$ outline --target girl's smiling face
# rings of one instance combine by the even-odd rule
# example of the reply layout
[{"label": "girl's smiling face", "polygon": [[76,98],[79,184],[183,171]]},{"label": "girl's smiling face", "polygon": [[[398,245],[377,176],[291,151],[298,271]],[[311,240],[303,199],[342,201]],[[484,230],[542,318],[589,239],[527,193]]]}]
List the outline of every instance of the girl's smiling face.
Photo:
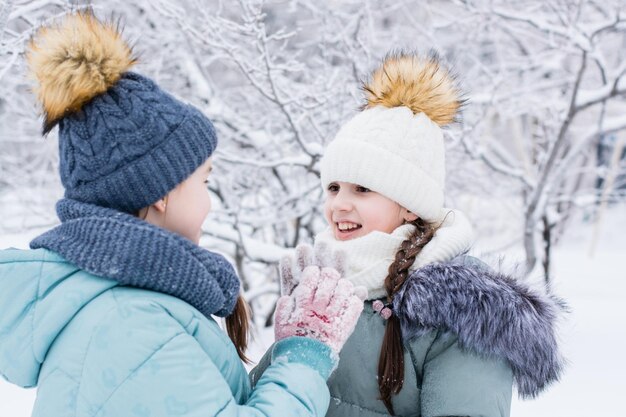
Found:
[{"label": "girl's smiling face", "polygon": [[338,181],[330,183],[326,191],[326,198],[324,207],[325,217],[331,227],[336,240],[348,240],[364,236],[373,231],[378,231],[386,233],[391,233],[406,221],[413,221],[418,217],[396,202],[378,193],[356,184]]}]

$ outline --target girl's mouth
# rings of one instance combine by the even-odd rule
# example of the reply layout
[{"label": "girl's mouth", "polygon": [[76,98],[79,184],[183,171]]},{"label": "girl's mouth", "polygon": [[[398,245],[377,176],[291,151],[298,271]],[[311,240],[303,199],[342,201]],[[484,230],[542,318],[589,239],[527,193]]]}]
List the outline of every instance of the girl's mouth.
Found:
[{"label": "girl's mouth", "polygon": [[362,228],[362,225],[356,223],[348,222],[335,222],[337,234],[336,238],[343,240],[348,239],[358,232],[358,230]]}]

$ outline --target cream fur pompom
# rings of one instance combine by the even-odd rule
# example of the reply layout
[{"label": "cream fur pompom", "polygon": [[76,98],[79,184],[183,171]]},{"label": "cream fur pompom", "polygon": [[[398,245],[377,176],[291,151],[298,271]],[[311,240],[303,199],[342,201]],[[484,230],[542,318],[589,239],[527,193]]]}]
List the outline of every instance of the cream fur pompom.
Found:
[{"label": "cream fur pompom", "polygon": [[454,77],[441,65],[436,54],[432,54],[425,58],[414,54],[399,53],[390,55],[385,59],[380,67],[373,72],[371,80],[362,87],[366,92],[367,103],[364,108],[383,106],[388,108],[406,106],[415,114],[423,113],[440,126],[453,122],[463,101],[460,97],[460,93],[456,86]]},{"label": "cream fur pompom", "polygon": [[37,82],[35,91],[42,105],[45,117],[44,126],[45,134],[65,115],[80,110],[83,105],[98,95],[105,92],[118,81],[123,73],[137,62],[131,47],[122,37],[119,24],[112,22],[101,22],[89,10],[68,14],[56,25],[40,28],[29,43],[26,55],[31,74]]}]

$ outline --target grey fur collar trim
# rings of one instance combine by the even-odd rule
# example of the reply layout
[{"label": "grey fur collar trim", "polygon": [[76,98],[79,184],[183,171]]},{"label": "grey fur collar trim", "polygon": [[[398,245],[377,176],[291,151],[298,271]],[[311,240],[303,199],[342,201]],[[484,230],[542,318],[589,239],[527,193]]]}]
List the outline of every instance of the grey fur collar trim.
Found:
[{"label": "grey fur collar trim", "polygon": [[413,272],[403,287],[394,298],[393,307],[401,322],[403,338],[408,341],[436,328],[449,330],[457,334],[460,347],[490,357],[501,357],[506,359],[511,366],[519,395],[524,398],[534,398],[549,384],[559,379],[564,367],[564,359],[559,355],[555,332],[556,318],[567,309],[563,301],[553,296],[542,295],[511,277],[494,271],[487,267],[463,262],[463,256],[449,262],[429,264]]}]

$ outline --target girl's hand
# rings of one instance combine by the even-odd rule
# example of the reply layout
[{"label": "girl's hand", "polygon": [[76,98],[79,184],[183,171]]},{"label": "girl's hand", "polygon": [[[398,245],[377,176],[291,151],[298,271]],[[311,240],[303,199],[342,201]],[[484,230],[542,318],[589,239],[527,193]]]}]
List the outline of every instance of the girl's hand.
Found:
[{"label": "girl's hand", "polygon": [[354,329],[363,308],[363,302],[368,292],[362,287],[354,287],[352,283],[345,279],[341,279],[338,270],[311,265],[305,268],[302,273],[301,280],[291,295],[282,296],[277,303],[275,318],[275,333],[276,341],[292,336],[301,336],[316,339],[330,346],[334,352],[338,353]]},{"label": "girl's hand", "polygon": [[321,243],[314,246],[314,248],[307,244],[301,244],[296,247],[295,253],[282,258],[279,263],[279,270],[281,290],[281,295],[287,295],[291,294],[296,286],[300,283],[303,273],[308,266],[316,266],[320,268],[330,267],[336,270],[340,277],[344,276],[345,268],[345,252],[341,251],[331,252],[326,244]]}]

